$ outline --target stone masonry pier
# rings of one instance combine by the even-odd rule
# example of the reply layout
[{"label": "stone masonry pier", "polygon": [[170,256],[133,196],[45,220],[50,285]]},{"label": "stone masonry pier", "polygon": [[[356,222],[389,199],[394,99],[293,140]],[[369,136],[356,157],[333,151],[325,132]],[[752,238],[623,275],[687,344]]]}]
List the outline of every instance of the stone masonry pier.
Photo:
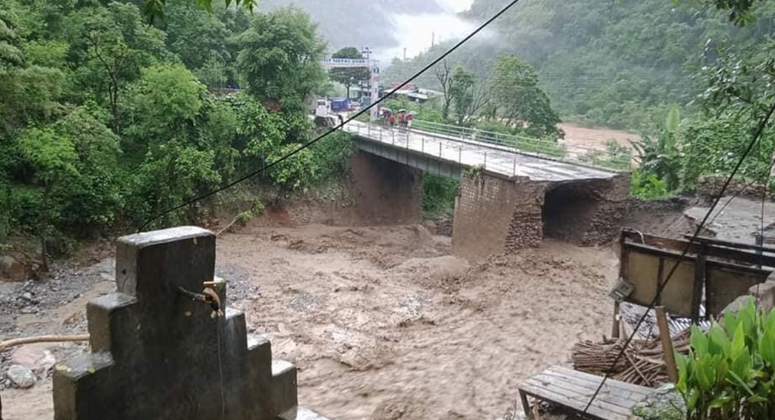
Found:
[{"label": "stone masonry pier", "polygon": [[493,254],[512,253],[521,248],[538,247],[546,236],[583,245],[596,245],[608,242],[617,234],[617,222],[621,217],[629,192],[629,173],[621,173],[609,179],[595,179],[572,181],[535,181],[525,177],[508,178],[489,173],[481,172],[475,175],[463,177],[456,199],[452,242],[454,254],[472,260],[480,259]]}]

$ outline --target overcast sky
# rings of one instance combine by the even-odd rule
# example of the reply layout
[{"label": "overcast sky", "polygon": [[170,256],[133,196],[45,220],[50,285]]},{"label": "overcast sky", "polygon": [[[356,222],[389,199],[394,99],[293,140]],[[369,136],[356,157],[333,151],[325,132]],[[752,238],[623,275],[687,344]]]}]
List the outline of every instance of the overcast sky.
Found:
[{"label": "overcast sky", "polygon": [[470,7],[474,0],[436,0],[440,5],[455,13],[458,13],[466,10],[470,8]]}]

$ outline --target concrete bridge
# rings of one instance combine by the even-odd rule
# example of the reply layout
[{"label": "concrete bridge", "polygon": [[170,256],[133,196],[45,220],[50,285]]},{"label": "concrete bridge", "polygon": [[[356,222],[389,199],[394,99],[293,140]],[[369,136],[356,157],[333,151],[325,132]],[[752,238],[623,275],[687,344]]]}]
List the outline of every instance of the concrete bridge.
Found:
[{"label": "concrete bridge", "polygon": [[455,203],[453,231],[453,253],[471,259],[475,259],[528,247],[539,247],[544,237],[552,237],[584,245],[595,245],[607,242],[615,236],[629,193],[629,171],[604,168],[603,165],[627,168],[630,157],[608,155],[601,151],[568,150],[549,142],[428,123],[418,122],[410,131],[353,121],[344,128],[355,135],[359,151],[352,163],[358,200],[369,204],[360,208],[368,213],[369,219],[381,223],[416,223],[422,220],[422,172],[434,173],[462,180]]}]

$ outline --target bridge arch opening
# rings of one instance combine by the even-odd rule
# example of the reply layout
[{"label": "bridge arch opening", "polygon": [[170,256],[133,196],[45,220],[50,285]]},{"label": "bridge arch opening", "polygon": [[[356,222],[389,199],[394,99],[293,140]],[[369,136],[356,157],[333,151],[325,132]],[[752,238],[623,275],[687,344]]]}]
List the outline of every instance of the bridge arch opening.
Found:
[{"label": "bridge arch opening", "polygon": [[600,196],[598,183],[593,181],[563,183],[546,190],[544,198],[544,203],[542,208],[543,236],[575,243],[582,243],[589,227],[588,222],[595,214],[599,205]]}]

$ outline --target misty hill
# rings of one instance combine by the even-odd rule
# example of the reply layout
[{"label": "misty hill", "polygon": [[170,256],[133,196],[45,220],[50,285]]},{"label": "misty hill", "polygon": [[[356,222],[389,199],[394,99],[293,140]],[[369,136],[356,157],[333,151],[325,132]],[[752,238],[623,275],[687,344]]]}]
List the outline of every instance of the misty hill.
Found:
[{"label": "misty hill", "polygon": [[366,0],[262,0],[260,10],[269,10],[279,7],[292,5],[300,7],[309,13],[315,21],[319,23],[319,32],[328,42],[331,51],[348,46],[362,47],[367,46],[373,49],[385,49],[397,46],[397,41],[394,35],[395,27],[393,20],[393,13],[443,13],[443,8],[433,0]]},{"label": "misty hill", "polygon": [[[707,47],[711,53],[706,59],[713,60],[716,49],[726,47],[739,50],[765,42],[775,26],[775,2],[763,2],[759,9],[757,21],[741,28],[730,24],[728,13],[705,7],[698,7],[692,2],[674,2],[663,0],[629,0],[592,2],[587,0],[532,0],[521,3],[500,18],[490,30],[495,36],[479,37],[457,52],[450,60],[486,77],[493,60],[501,53],[516,54],[531,63],[538,71],[542,86],[551,97],[553,105],[565,119],[620,128],[647,129],[664,120],[667,110],[671,104],[686,106],[695,98],[697,90],[706,87],[695,76],[703,65],[701,58]],[[405,63],[398,62],[382,75],[389,81],[404,77],[442,53],[447,43]],[[498,11],[505,2],[501,0],[475,0],[471,8],[463,15],[475,22],[482,22]],[[433,76],[426,76],[423,80],[433,83]]]}]

